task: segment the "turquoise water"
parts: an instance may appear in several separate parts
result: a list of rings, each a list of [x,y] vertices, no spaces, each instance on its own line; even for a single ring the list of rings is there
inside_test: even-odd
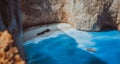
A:
[[[75,39],[69,36],[64,33],[59,34],[58,36],[45,39],[41,40],[38,39],[27,41],[25,45],[24,43],[24,47],[28,62],[28,64],[120,64],[120,33],[119,31],[117,31],[113,30],[115,31],[99,32],[88,32],[88,36],[89,35],[93,38],[89,41],[94,43],[94,45],[87,45],[83,48],[95,48],[96,50],[96,52],[91,52],[77,46],[80,45],[81,45],[85,42],[81,42],[81,44],[77,42],[76,41]],[[83,37],[78,37],[81,38],[83,40]],[[85,39],[87,40],[87,38],[84,38]]]

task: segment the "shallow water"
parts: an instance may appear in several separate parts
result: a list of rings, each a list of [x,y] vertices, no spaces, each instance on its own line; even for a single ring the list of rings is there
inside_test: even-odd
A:
[[[113,30],[115,31],[98,32],[85,32],[71,30],[67,32],[69,33],[68,34],[62,33],[57,34],[57,36],[51,37],[50,36],[43,38],[38,38],[31,40],[27,41],[24,45],[24,47],[28,62],[28,64],[120,64],[120,32]],[[91,48],[96,49],[96,52],[87,51],[86,48]]]

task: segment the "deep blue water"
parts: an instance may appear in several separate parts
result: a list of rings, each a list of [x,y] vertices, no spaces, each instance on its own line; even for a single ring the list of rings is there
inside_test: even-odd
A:
[[[24,45],[25,52],[27,57],[28,64],[120,64],[120,33],[119,31],[109,31],[105,32],[88,32],[92,38],[90,41],[94,43],[94,45],[87,46],[86,44],[86,48],[95,48],[96,50],[96,52],[94,53],[83,49],[77,46],[80,45],[80,41],[78,45],[78,43],[75,39],[63,33],[59,34],[57,37],[53,37],[45,39],[39,41],[39,39],[27,41]],[[83,41],[81,44],[81,46],[83,42],[84,43]],[[81,38],[83,37],[78,37]]]

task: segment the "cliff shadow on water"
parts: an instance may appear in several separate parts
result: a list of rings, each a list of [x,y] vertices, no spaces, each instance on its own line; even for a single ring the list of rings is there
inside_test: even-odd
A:
[[[45,38],[37,38],[27,41],[24,45],[25,52],[27,56],[27,58],[28,64],[106,64],[106,63],[91,53],[84,50],[80,48],[78,48],[78,46],[79,44],[74,40],[75,39],[65,34],[62,30],[58,28],[58,29],[62,31],[62,33],[56,36],[54,36],[50,37],[50,36],[44,39]],[[58,31],[57,34],[59,33]]]

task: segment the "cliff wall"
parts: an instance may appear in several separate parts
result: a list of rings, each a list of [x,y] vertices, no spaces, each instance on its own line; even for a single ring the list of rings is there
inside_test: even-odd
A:
[[[62,22],[71,24],[74,27],[80,30],[91,31],[99,31],[109,29],[119,29],[120,31],[120,13],[119,0],[22,0],[23,17],[23,21],[24,27],[28,27],[36,25],[46,24],[53,23]]]

